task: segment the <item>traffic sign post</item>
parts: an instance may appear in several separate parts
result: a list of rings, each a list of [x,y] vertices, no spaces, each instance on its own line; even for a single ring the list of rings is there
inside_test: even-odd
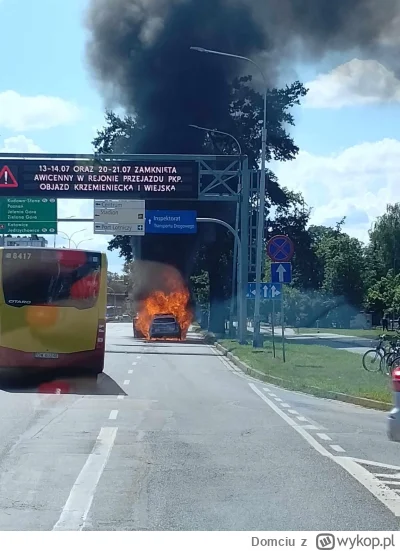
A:
[[[197,211],[189,211],[151,210],[147,210],[145,215],[146,219],[145,228],[147,234],[195,234],[197,231],[197,224],[196,220],[197,216]]]
[[[283,362],[287,361],[286,360],[285,349],[285,337],[284,302],[284,284],[291,283],[292,279],[292,268],[290,262],[276,262],[271,264],[271,281],[275,283],[275,285],[281,285],[281,318],[282,340],[282,352]]]
[[[283,361],[285,364],[286,359],[285,354],[285,329],[284,310],[283,290],[283,284],[282,286],[282,291],[281,310],[281,319],[282,339],[282,353]]]
[[[25,233],[34,234],[57,234],[57,200],[53,198],[39,198],[23,197],[19,198],[11,197],[2,197],[0,200],[0,234],[21,234]],[[10,176],[5,173],[1,176],[9,181]]]
[[[281,285],[281,318],[282,340],[282,350],[283,362],[286,362],[285,349],[285,330],[284,307],[284,284],[289,284],[292,280],[292,266],[290,260],[292,259],[294,252],[294,247],[293,243],[289,237],[284,235],[276,235],[269,240],[267,246],[267,254],[272,261],[271,268],[271,282]]]

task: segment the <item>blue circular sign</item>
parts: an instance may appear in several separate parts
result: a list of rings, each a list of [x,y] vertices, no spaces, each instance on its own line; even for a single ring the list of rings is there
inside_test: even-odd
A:
[[[286,262],[290,261],[293,256],[294,252],[294,246],[292,241],[288,236],[280,235],[276,235],[269,240],[267,244],[267,253],[270,259],[274,262]]]

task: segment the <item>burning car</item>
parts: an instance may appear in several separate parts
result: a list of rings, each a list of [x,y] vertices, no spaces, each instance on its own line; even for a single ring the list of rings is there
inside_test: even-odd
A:
[[[184,340],[193,318],[193,308],[189,288],[179,271],[172,266],[152,261],[137,260],[132,264],[131,273],[132,288],[130,293],[132,311],[136,314],[133,323],[133,332],[135,337],[149,340],[155,338],[167,338]]]
[[[158,314],[153,317],[149,330],[149,336],[151,339],[156,338],[175,338],[181,340],[182,336],[181,328],[175,316],[171,314]]]

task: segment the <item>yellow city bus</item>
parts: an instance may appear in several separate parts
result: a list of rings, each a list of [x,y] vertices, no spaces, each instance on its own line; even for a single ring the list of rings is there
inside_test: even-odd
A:
[[[10,369],[14,373],[20,368],[24,373],[49,370],[76,371],[92,375],[101,373],[104,367],[107,294],[107,259],[104,253],[72,249],[0,247],[0,372]]]

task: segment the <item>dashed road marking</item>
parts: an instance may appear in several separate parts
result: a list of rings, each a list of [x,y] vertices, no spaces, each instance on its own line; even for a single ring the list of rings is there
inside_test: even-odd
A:
[[[122,400],[123,400],[125,396],[123,394],[119,394],[117,397],[117,399]]]
[[[326,441],[330,441],[332,440],[329,436],[324,433],[317,433],[317,436],[322,440]]]
[[[337,452],[342,453],[346,451],[339,445],[333,444],[332,444],[331,443],[330,448]]]
[[[275,397],[274,400],[278,402],[283,402],[283,400],[277,397]]]
[[[84,527],[86,519],[91,507],[93,499],[98,483],[106,465],[114,444],[118,428],[106,427],[102,427],[93,448],[77,478],[71,490],[57,523],[53,526],[53,531],[82,531]]]
[[[308,430],[320,430],[317,426],[310,424],[308,425],[302,425],[302,428]]]
[[[297,411],[293,409],[289,409],[288,412],[293,415],[299,415],[299,411],[298,413]]]
[[[283,403],[279,404],[282,406],[280,407],[288,408],[292,407],[288,404],[286,403],[281,402]]]
[[[130,380],[124,380],[123,384],[125,385],[129,385],[130,384]]]
[[[128,374],[133,374],[133,370],[131,369],[132,370],[128,370]]]
[[[111,410],[111,411],[109,415],[109,420],[116,420],[118,415],[118,410]]]
[[[385,485],[365,468],[358,463],[355,459],[349,457],[334,455],[322,445],[291,417],[276,404],[260,391],[254,383],[248,383],[251,389],[274,411],[321,455],[330,459],[339,465],[361,484],[378,500],[386,506],[396,517],[400,517],[400,496],[392,489]]]
[[[271,392],[270,391],[270,396],[271,396],[275,398],[276,398],[276,394],[275,394]]]
[[[137,362],[132,362],[132,365],[137,365]]]
[[[301,416],[297,416],[297,419],[302,422],[307,422],[307,419],[303,416],[299,415]]]
[[[139,355],[135,357],[138,359],[141,359],[141,356]]]

